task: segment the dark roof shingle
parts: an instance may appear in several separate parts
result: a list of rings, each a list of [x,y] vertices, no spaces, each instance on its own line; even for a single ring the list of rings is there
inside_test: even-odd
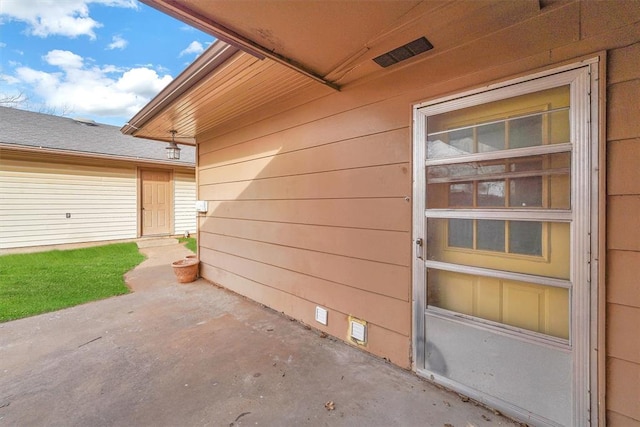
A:
[[[181,158],[177,160],[166,160],[166,144],[158,141],[134,137],[122,134],[119,127],[99,123],[89,124],[79,120],[5,107],[0,107],[0,145],[20,147],[35,147],[53,150],[59,150],[79,154],[111,156],[136,160],[170,163],[183,166],[195,166],[195,147],[186,145],[178,145],[181,149]]]

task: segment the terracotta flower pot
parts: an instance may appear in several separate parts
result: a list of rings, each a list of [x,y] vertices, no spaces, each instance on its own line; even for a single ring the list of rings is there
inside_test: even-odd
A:
[[[199,262],[197,259],[187,259],[185,258],[172,263],[173,270],[179,283],[187,283],[192,282],[196,280],[198,276],[198,272]]]

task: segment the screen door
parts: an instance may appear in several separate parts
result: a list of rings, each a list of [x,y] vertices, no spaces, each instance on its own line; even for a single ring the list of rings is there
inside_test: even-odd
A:
[[[414,197],[415,235],[414,292],[416,312],[416,369],[420,374],[535,425],[587,425],[589,418],[589,316],[592,206],[593,146],[590,129],[592,73],[590,65],[465,96],[424,104],[415,109]]]

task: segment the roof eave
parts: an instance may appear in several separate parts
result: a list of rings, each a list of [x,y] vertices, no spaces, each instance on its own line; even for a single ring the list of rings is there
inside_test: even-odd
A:
[[[220,40],[238,47],[244,51],[260,59],[268,58],[333,89],[339,91],[340,86],[305,66],[292,58],[285,57],[257,43],[253,40],[246,38],[221,24],[195,12],[184,2],[173,0],[140,0],[145,4],[186,23],[205,32],[213,35]]]
[[[0,143],[0,150],[5,150],[13,152],[25,152],[69,156],[77,158],[109,160],[159,165],[168,166],[172,166],[178,168],[195,169],[195,163],[191,162],[179,162],[168,160],[152,159],[148,158],[96,153],[85,152],[70,150],[30,146]]]
[[[210,73],[222,65],[241,50],[222,41],[217,40],[201,55],[181,73],[120,129],[123,134],[136,136],[136,131],[141,128],[148,122],[204,78]]]

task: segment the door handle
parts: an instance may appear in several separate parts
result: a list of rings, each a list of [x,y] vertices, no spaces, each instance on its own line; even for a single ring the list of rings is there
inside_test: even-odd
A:
[[[418,238],[415,240],[416,250],[416,257],[420,259],[423,259],[423,240],[422,238]]]

